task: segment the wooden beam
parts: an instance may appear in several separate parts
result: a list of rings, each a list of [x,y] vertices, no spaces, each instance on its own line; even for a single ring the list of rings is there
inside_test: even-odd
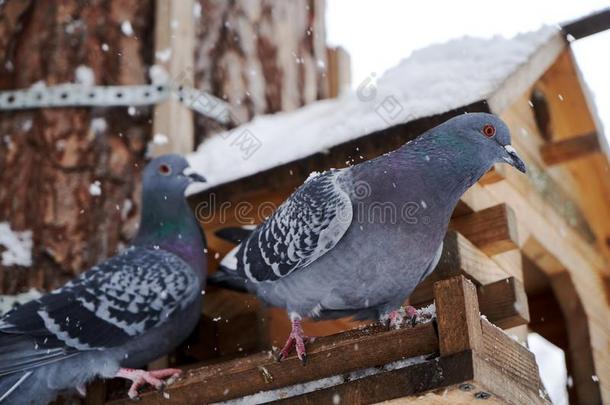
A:
[[[494,255],[518,248],[518,238],[514,212],[505,204],[500,204],[468,215],[464,215],[451,220],[450,228],[456,230],[462,234],[476,246],[488,255]]]
[[[439,334],[439,349],[441,356],[446,356],[469,350],[480,350],[482,336],[477,295],[475,286],[463,276],[458,276],[450,279],[440,281],[434,284],[434,293]]]
[[[290,404],[305,405],[328,404],[337,403],[337,397],[340,404],[371,404],[398,398],[413,401],[413,396],[431,390],[446,389],[449,398],[463,397],[472,402],[482,390],[470,379],[474,376],[472,352],[468,351],[391,371],[381,373],[368,377],[357,379],[325,389],[316,390],[311,393],[272,402],[278,405]]]
[[[600,152],[599,135],[595,132],[567,139],[546,143],[541,146],[540,152],[544,163],[550,166],[561,163],[588,156],[592,154]]]
[[[337,98],[344,90],[349,89],[351,82],[351,59],[349,53],[341,46],[327,49],[327,76],[329,91],[329,98]]]
[[[180,84],[191,85],[194,81],[194,40],[195,36],[193,10],[194,0],[182,0],[178,1],[166,0],[156,0],[155,43],[155,64],[165,69],[168,75],[169,85],[177,88]],[[166,153],[179,153],[184,154],[192,152],[194,148],[194,125],[192,111],[176,99],[170,99],[154,107],[153,133],[162,141],[151,143],[151,155],[156,156]]]
[[[529,323],[530,318],[527,297],[523,285],[513,277],[478,287],[478,296],[481,313],[485,315],[490,322],[503,329],[505,329]]]
[[[570,22],[562,24],[561,28],[565,35],[570,35],[575,39],[579,39],[610,29],[610,8],[607,8]]]

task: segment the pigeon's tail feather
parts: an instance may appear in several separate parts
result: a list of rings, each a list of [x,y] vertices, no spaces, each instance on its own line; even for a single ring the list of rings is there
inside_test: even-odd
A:
[[[215,232],[216,236],[226,241],[236,244],[240,243],[251,235],[255,228],[246,225],[241,227],[231,227],[223,228]]]
[[[242,292],[248,292],[247,284],[245,279],[239,276],[234,270],[226,268],[220,264],[219,270],[208,277],[208,283],[214,285],[224,288]]]
[[[44,370],[37,369],[7,375],[0,378],[0,405],[44,405],[50,403],[58,395],[57,391],[49,387],[44,374]]]
[[[19,388],[24,385],[28,384],[27,379],[30,378],[33,372],[31,371],[27,371],[20,373],[10,374],[0,378],[0,404],[11,404],[16,403],[17,397],[13,393],[20,391]]]

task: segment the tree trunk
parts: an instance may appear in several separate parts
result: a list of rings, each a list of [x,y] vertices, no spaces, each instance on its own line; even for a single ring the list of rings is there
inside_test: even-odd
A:
[[[327,97],[326,64],[326,45],[324,16],[325,10],[324,0],[268,0],[252,1],[200,0],[196,8],[195,83],[197,88],[211,93],[229,102],[235,109],[235,117],[238,123],[246,122],[255,115],[295,109],[310,102]],[[199,138],[219,128],[215,123],[200,116],[197,120],[197,132]]]
[[[0,293],[11,294],[32,287],[47,290],[55,287],[115,252],[118,246],[132,235],[139,210],[139,175],[150,133],[150,108],[128,109],[51,108],[0,113],[0,223],[5,222],[15,231],[31,230],[33,237],[32,266],[8,266],[0,260]],[[147,68],[152,59],[153,1],[34,1],[9,0],[0,4],[0,89],[21,89],[34,85],[52,85],[75,81],[78,67],[81,76],[93,76],[97,85],[112,84],[142,84],[147,82]],[[120,26],[126,21],[133,27],[133,34]],[[0,245],[0,253],[7,248]]]

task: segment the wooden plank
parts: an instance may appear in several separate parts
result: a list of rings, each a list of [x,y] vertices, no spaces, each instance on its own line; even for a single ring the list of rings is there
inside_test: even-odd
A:
[[[576,39],[582,38],[610,29],[610,8],[607,8],[570,22],[562,24],[561,28],[565,35],[569,35]]]
[[[170,85],[177,87],[181,84],[191,85],[194,81],[194,40],[195,36],[193,10],[194,0],[183,0],[179,1],[165,0],[156,0],[155,43],[155,64],[163,67],[169,76]],[[167,136],[167,143],[152,143],[150,152],[153,157],[166,153],[179,153],[184,154],[192,152],[194,148],[194,124],[192,111],[177,100],[170,97],[170,99],[154,107],[153,133]]]
[[[471,214],[453,218],[450,224],[450,228],[458,231],[486,254],[491,255],[499,254],[517,248],[518,244],[517,227],[515,221],[515,216],[513,210],[505,204],[500,204]]]
[[[545,164],[550,166],[589,156],[592,154],[600,152],[599,136],[595,131],[584,135],[580,135],[575,137],[558,141],[550,142],[543,144],[540,150],[541,156]]]
[[[511,328],[529,323],[529,311],[527,297],[523,284],[513,277],[478,287],[478,297],[481,313],[485,315],[489,321],[503,329]]]
[[[431,322],[414,327],[388,331],[378,326],[373,326],[359,330],[354,330],[331,336],[318,338],[308,346],[308,363],[304,368],[296,357],[292,356],[281,362],[276,362],[270,353],[266,352],[235,360],[191,370],[181,379],[167,388],[166,392],[173,403],[207,403],[235,398],[259,392],[306,382],[371,367],[382,365],[406,358],[438,352],[438,338]],[[167,404],[168,400],[155,391],[142,394],[143,404]],[[129,399],[112,402],[118,404],[129,404]]]
[[[529,403],[543,403],[547,402],[539,395],[542,385],[533,353],[507,335],[503,331],[484,319],[481,319],[483,341],[481,353],[475,357],[475,378],[496,394],[504,398],[507,402],[516,404]]]
[[[479,308],[476,289],[472,283],[462,276],[457,276],[450,279],[439,281],[434,286],[434,293],[439,334],[439,348],[441,356],[445,356],[468,350],[478,350],[481,346],[481,328],[479,316]]]
[[[341,46],[327,49],[327,69],[328,91],[329,98],[337,98],[341,93],[349,88],[351,84],[351,59],[349,53]]]
[[[338,403],[349,404],[369,404],[419,394],[427,391],[453,387],[458,389],[460,383],[467,383],[468,390],[462,390],[470,393],[470,398],[474,399],[478,391],[476,385],[470,381],[473,376],[473,355],[471,351],[466,351],[451,356],[443,357],[395,370],[351,381],[328,388],[315,391],[311,393],[272,402],[274,404],[287,404],[310,405]]]

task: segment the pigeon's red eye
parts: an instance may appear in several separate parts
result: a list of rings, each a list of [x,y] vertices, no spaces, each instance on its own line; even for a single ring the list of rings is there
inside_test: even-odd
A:
[[[161,164],[159,167],[159,173],[161,173],[163,175],[168,175],[171,173],[171,169],[169,165],[165,164]]]
[[[496,130],[494,126],[490,124],[487,124],[483,127],[482,132],[485,136],[489,138],[494,136],[496,132]]]

